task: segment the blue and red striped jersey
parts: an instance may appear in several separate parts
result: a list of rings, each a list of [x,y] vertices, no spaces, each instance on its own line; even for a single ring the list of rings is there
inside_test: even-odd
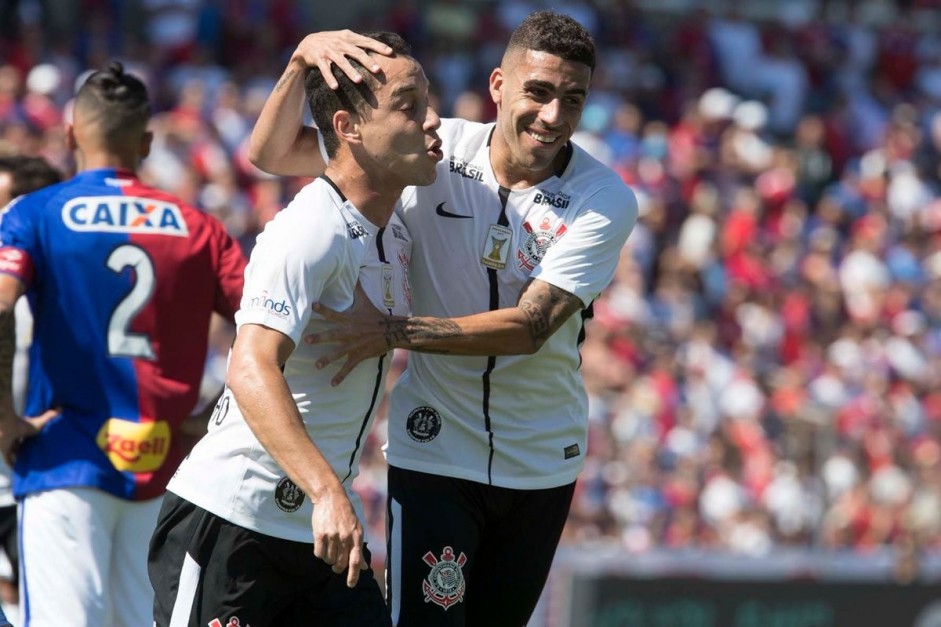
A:
[[[14,492],[17,497],[47,489],[82,486],[96,487],[122,498],[139,500],[157,497],[187,451],[177,431],[196,404],[206,356],[208,330],[213,310],[232,321],[241,297],[245,259],[239,247],[218,220],[161,191],[146,186],[129,171],[102,169],[82,172],[69,181],[24,196],[11,204],[0,222],[0,271],[23,280],[34,317],[34,337],[30,352],[31,368],[25,415],[35,415],[56,406],[63,412],[20,449],[14,470]]]

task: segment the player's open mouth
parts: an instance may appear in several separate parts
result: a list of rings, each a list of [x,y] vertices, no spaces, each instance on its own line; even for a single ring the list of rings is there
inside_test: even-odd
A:
[[[443,157],[443,153],[441,149],[442,142],[439,140],[430,145],[426,150],[426,152],[430,157],[436,161],[440,161]]]

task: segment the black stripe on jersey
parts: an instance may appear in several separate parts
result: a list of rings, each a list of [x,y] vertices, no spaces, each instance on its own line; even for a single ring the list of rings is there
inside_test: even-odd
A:
[[[376,237],[376,241],[377,251],[379,259],[382,263],[388,263],[385,254],[383,238],[386,227],[381,227],[378,232]]]
[[[388,263],[385,253],[384,244],[384,234],[387,227],[381,227],[378,232],[376,238],[377,254],[379,259],[381,263]],[[392,308],[387,308],[389,314],[392,315]]]
[[[581,311],[581,325],[577,339],[576,345],[580,348],[586,337],[586,322],[594,317],[593,300],[588,306]],[[582,366],[582,356],[579,349],[578,353],[579,357],[579,368]]]
[[[319,177],[329,184],[334,190],[340,198],[342,202],[346,202],[347,200],[345,196],[338,187],[327,175],[324,174]]]
[[[490,382],[490,376],[496,364],[496,356],[488,356],[487,367],[482,376],[482,388],[483,393],[482,408],[485,421],[485,428],[488,434],[489,455],[487,471],[488,477],[488,483],[492,484],[492,465],[494,456],[493,435],[491,419],[489,409],[491,387]],[[489,280],[490,294],[489,306],[492,311],[500,308],[499,297],[499,287],[496,269],[488,267],[487,271]],[[509,222],[506,213],[506,208],[511,190],[500,185],[498,193],[501,204],[501,211],[497,224],[501,226],[508,226]]]
[[[344,482],[351,474],[354,461],[361,444],[362,437],[365,431],[370,416],[377,401],[382,385],[382,378],[383,366],[385,355],[381,355],[378,361],[378,368],[376,376],[376,381],[371,401],[368,410],[363,418],[360,430],[356,440],[356,445],[349,461],[349,470],[346,476],[343,480]],[[376,238],[377,253],[380,261],[387,264],[385,254],[383,237],[385,232],[385,227],[381,227],[378,232]]]
[[[351,475],[353,469],[354,461],[362,443],[363,436],[369,423],[369,419],[380,395],[383,381],[382,377],[384,360],[387,355],[383,355],[378,358],[375,384],[369,408],[362,419],[361,426],[356,440],[354,449],[350,457],[348,467],[348,472],[341,482],[345,482]]]

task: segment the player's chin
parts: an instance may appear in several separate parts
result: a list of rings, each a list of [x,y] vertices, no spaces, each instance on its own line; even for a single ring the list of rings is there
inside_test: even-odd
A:
[[[437,176],[437,172],[436,168],[432,167],[430,169],[422,173],[420,182],[416,182],[415,184],[420,186],[429,185],[435,182]]]
[[[412,185],[429,185],[435,182],[437,175],[437,170],[436,165],[438,161],[437,159],[419,157],[416,163],[413,164],[411,170],[413,181]]]

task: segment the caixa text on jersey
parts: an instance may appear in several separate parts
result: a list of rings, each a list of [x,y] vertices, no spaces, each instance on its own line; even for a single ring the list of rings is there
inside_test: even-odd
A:
[[[128,196],[97,196],[95,197],[81,197],[70,200],[62,208],[62,220],[66,227],[74,231],[112,232],[127,233],[143,233],[182,236],[188,235],[187,225],[178,205],[154,199]]]

